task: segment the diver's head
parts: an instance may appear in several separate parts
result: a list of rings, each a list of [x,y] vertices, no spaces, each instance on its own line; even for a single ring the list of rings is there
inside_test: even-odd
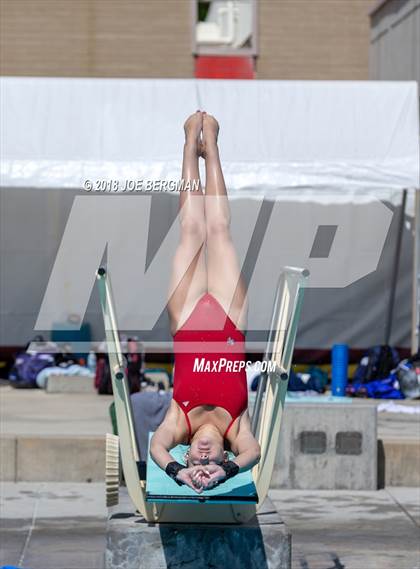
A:
[[[228,453],[224,448],[224,440],[218,429],[213,425],[209,424],[205,424],[200,426],[193,436],[190,446],[184,457],[186,463],[188,467],[199,465],[214,464],[221,464],[229,459]]]

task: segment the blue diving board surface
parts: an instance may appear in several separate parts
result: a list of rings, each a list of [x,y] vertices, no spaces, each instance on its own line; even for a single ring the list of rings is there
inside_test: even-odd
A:
[[[258,497],[255,485],[253,481],[251,470],[243,471],[220,485],[208,490],[204,490],[199,494],[192,489],[185,485],[180,486],[173,480],[157,465],[148,452],[147,466],[146,499],[147,502],[167,502],[194,503],[254,503],[258,502]],[[182,464],[184,464],[183,456],[188,449],[188,445],[178,445],[169,451],[173,458]],[[230,459],[234,459],[234,454],[229,452]],[[149,449],[150,447],[150,440],[153,433],[149,433]]]

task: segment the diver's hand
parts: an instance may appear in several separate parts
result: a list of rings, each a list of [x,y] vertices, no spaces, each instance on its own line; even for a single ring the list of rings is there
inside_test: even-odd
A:
[[[200,480],[201,484],[204,489],[210,489],[216,486],[222,480],[226,479],[226,473],[224,469],[220,465],[214,464],[210,464],[205,466],[205,476],[202,476]]]
[[[178,472],[177,477],[179,481],[184,483],[198,493],[200,493],[203,491],[203,487],[202,480],[206,476],[205,471],[209,466],[204,467],[200,465],[187,468],[184,468]]]

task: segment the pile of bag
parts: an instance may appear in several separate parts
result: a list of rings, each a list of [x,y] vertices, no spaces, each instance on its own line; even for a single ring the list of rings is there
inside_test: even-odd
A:
[[[415,354],[407,359],[402,360],[395,371],[396,376],[400,386],[400,388],[405,397],[409,399],[413,399],[420,398],[420,350]]]
[[[287,391],[292,392],[315,392],[321,394],[325,392],[328,382],[328,373],[320,368],[315,366],[308,366],[305,372],[299,372],[295,373],[291,368]]]
[[[9,372],[8,377],[13,387],[18,388],[35,388],[39,387],[37,379],[41,373],[48,368],[58,367],[60,371],[76,365],[71,355],[61,353],[57,344],[53,342],[44,341],[42,336],[36,336],[33,340],[26,345],[23,351],[19,352],[16,356],[14,363]],[[28,350],[31,344],[32,349]]]
[[[401,361],[397,350],[389,345],[380,345],[368,349],[361,360],[352,379],[352,384],[347,387],[346,395],[358,397],[367,397],[381,399],[401,399],[408,398],[412,399],[420,397],[420,351],[410,358]]]
[[[305,392],[309,395],[325,392],[328,382],[328,373],[317,366],[309,365],[304,372],[296,372],[291,368],[290,370],[287,390],[290,392]],[[247,377],[248,389],[256,392],[261,376],[259,365],[257,363],[246,367]]]

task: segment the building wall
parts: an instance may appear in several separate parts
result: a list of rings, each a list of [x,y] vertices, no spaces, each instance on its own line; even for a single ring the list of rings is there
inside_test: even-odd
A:
[[[285,79],[368,79],[369,11],[373,4],[372,0],[259,0],[259,58],[257,64],[257,77],[264,79],[280,78]]]
[[[193,60],[191,54],[191,6],[188,0],[1,0],[0,57],[0,71],[2,75],[90,76],[131,77],[191,77],[193,73]]]
[[[190,0],[0,0],[1,14],[0,72],[4,75],[90,76],[129,77],[193,77],[194,63],[191,47],[191,17],[192,5]],[[369,16],[374,0],[258,0],[258,37],[259,55],[256,66],[256,77],[264,79],[368,79]]]
[[[389,0],[381,3],[371,17],[370,60],[370,75],[371,79],[394,80],[416,80],[420,83],[420,0]]]

